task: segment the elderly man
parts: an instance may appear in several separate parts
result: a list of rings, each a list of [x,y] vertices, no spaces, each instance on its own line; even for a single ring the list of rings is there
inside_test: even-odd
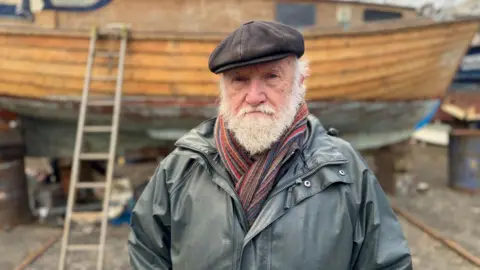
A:
[[[246,269],[390,269],[412,269],[411,257],[399,223],[375,177],[355,150],[345,140],[329,135],[315,117],[310,115],[304,98],[305,92],[304,83],[307,67],[300,59],[304,53],[304,40],[299,32],[287,26],[273,22],[253,21],[244,24],[224,39],[211,54],[208,65],[211,71],[220,75],[221,97],[218,116],[201,124],[176,142],[176,149],[161,162],[137,203],[132,215],[129,245],[130,262],[134,269],[193,269],[197,270]]]

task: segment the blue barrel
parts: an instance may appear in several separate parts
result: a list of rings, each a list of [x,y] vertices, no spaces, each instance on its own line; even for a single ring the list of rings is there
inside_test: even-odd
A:
[[[472,193],[480,192],[480,130],[474,129],[454,129],[450,132],[449,139],[448,154],[449,186],[455,189]]]

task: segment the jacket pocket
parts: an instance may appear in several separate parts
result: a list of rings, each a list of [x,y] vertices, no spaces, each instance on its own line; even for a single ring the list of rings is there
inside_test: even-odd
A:
[[[321,169],[314,174],[308,177],[303,179],[301,178],[297,179],[287,188],[286,193],[284,208],[286,210],[293,208],[294,206],[310,197],[315,195],[319,193],[333,185],[342,184],[350,184],[352,183],[351,179],[347,173],[343,166],[329,166]]]

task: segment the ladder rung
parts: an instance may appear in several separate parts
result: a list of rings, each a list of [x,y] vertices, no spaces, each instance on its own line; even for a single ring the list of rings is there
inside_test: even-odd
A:
[[[117,52],[100,51],[99,51],[95,53],[96,56],[101,57],[119,57],[120,54]]]
[[[98,76],[90,78],[93,80],[100,81],[116,81],[117,79],[117,77],[115,76]]]
[[[114,100],[90,100],[88,103],[89,106],[114,106],[115,103]]]
[[[110,23],[106,25],[106,28],[109,29],[114,29],[121,30],[127,28],[125,29],[129,29],[131,26],[131,24],[115,22],[111,23]]]
[[[71,218],[72,220],[85,221],[97,221],[102,219],[103,215],[103,213],[98,211],[94,212],[72,212],[71,214]]]
[[[95,251],[100,249],[100,246],[97,244],[79,244],[75,245],[68,245],[67,248],[70,251]]]
[[[84,160],[107,160],[109,157],[109,153],[81,153],[79,157]]]
[[[99,132],[111,132],[112,130],[112,126],[85,126],[84,129],[85,132],[90,132],[94,133]]]
[[[106,184],[105,182],[80,182],[76,183],[76,188],[105,188]]]

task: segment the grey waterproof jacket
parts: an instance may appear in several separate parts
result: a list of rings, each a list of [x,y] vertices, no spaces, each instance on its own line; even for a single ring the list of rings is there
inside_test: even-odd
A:
[[[254,224],[247,229],[247,221],[229,176],[222,163],[215,146],[213,136],[214,119],[204,122],[176,142],[177,148],[161,162],[134,208],[131,221],[131,232],[128,242],[130,262],[133,269],[176,269],[213,270],[234,269],[262,270],[273,269],[305,270],[321,269],[332,270],[355,269],[412,269],[411,256],[399,223],[375,177],[355,150],[346,142],[340,138],[329,136],[316,118],[310,115],[308,119],[308,135],[302,151],[292,153]]]

